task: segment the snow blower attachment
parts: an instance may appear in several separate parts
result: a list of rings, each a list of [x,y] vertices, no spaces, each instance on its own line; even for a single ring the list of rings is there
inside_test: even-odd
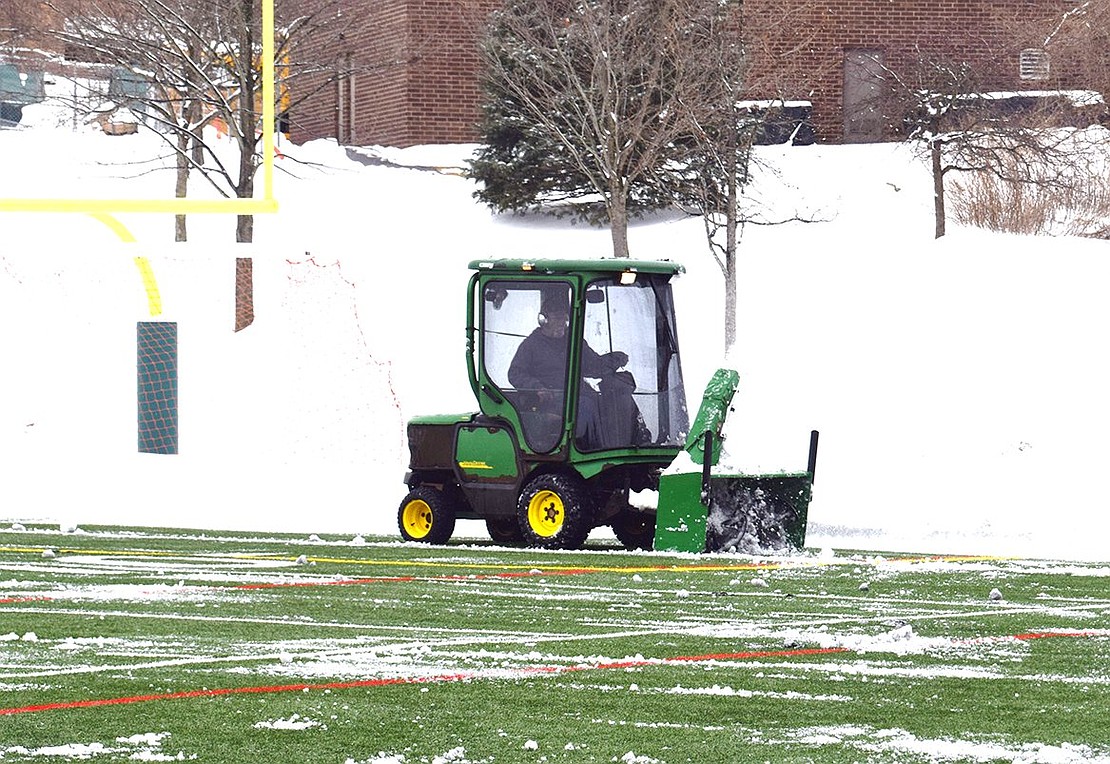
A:
[[[410,460],[405,482],[410,490],[398,509],[398,526],[404,540],[444,544],[452,535],[457,518],[483,520],[494,542],[560,549],[579,548],[594,528],[608,525],[625,548],[701,551],[744,547],[754,537],[765,548],[802,547],[813,467],[804,475],[728,476],[711,473],[720,453],[721,429],[737,386],[737,372],[722,370],[711,380],[694,427],[690,427],[679,355],[678,336],[671,282],[684,268],[667,261],[508,259],[472,262],[467,305],[467,370],[479,412],[417,417],[408,422]],[[675,459],[700,463],[705,475],[673,473]],[[658,501],[639,501],[657,491]]]
[[[738,384],[738,374],[733,370],[719,369],[708,383],[700,410],[686,442],[691,467],[700,465],[700,470],[677,471],[674,465],[661,475],[654,547],[658,550],[690,552],[733,551],[755,553],[802,549],[805,543],[808,510],[816,463],[818,431],[811,431],[807,472],[754,475],[715,473],[723,440],[722,429]]]

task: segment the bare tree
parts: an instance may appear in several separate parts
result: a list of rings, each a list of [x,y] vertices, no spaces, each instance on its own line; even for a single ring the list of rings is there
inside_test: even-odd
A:
[[[709,247],[722,271],[725,296],[725,337],[729,347],[736,338],[736,254],[744,213],[740,208],[753,139],[781,112],[786,102],[810,93],[806,53],[816,31],[813,6],[794,0],[747,15],[739,2],[595,2],[588,5],[536,1],[510,4],[494,18],[484,49],[488,66],[487,139],[492,144],[473,166],[484,187],[477,195],[493,207],[508,209],[593,194],[604,199],[617,255],[627,251],[626,223],[631,201],[642,207],[671,202],[703,217]],[[749,49],[757,53],[759,79],[752,84]],[[629,20],[650,12],[652,21],[634,28]],[[761,106],[743,100],[753,89],[760,94]],[[644,110],[623,113],[619,107],[630,101]]]
[[[935,237],[940,238],[946,233],[946,178],[952,173],[975,173],[989,175],[1003,182],[1065,188],[1081,181],[1082,173],[1076,173],[1077,164],[1084,162],[1068,132],[1057,129],[1061,123],[1061,104],[1056,100],[987,91],[968,62],[922,55],[915,70],[906,76],[876,63],[876,73],[888,86],[887,115],[893,122],[902,124],[908,139],[917,142],[929,164],[933,181]]]
[[[796,0],[781,2],[734,6],[714,21],[721,28],[705,38],[693,56],[695,64],[713,73],[712,87],[702,87],[699,100],[687,103],[694,132],[682,161],[690,171],[687,182],[676,196],[679,204],[702,217],[709,249],[722,273],[725,300],[724,335],[726,352],[735,344],[737,332],[737,255],[744,225],[749,222],[764,224],[786,223],[788,219],[770,220],[758,209],[745,206],[744,191],[751,178],[750,170],[756,160],[753,148],[773,125],[782,120],[786,104],[810,93],[813,78],[820,74],[805,55],[817,33],[814,5]],[[789,220],[804,220],[799,214]]]
[[[174,156],[176,197],[187,197],[190,174],[196,172],[223,197],[246,199],[254,197],[256,175],[261,163],[263,95],[261,0],[58,0],[57,15],[66,22],[54,34],[65,43],[82,49],[96,61],[113,65],[131,85],[114,96],[138,113],[142,123],[162,138]],[[293,108],[289,94],[292,79],[299,74],[333,71],[329,65],[292,61],[293,46],[303,38],[328,34],[339,17],[329,13],[330,0],[295,3],[299,15],[288,14],[275,37],[273,51],[281,77],[273,89],[278,112]],[[235,286],[235,331],[253,323],[253,270],[251,258],[236,259]],[[218,120],[225,128],[239,156],[232,163],[223,158],[218,147],[206,139],[204,128]],[[242,214],[236,216],[235,240],[243,244],[253,241],[254,215]],[[175,240],[187,239],[185,215],[176,215]],[[308,98],[314,91],[306,88],[299,97]]]
[[[707,244],[722,274],[725,298],[724,315],[724,341],[726,352],[735,344],[737,331],[737,255],[743,218],[740,208],[740,198],[743,188],[748,182],[754,131],[759,128],[755,120],[745,120],[741,113],[735,113],[730,122],[703,146],[707,152],[708,166],[699,189],[701,217],[704,225]],[[724,242],[720,237],[723,231]]]
[[[742,24],[738,13],[705,20],[720,27],[712,33],[704,35],[697,50],[691,51],[689,64],[706,68],[713,76],[694,98],[683,101],[692,134],[678,145],[681,150],[673,160],[685,170],[674,185],[673,196],[678,205],[701,215],[708,245],[722,273],[725,297],[724,330],[726,350],[735,342],[737,301],[736,258],[740,220],[739,194],[747,181],[753,143],[761,122],[743,102],[748,62],[741,34]],[[723,230],[724,242],[719,239]]]

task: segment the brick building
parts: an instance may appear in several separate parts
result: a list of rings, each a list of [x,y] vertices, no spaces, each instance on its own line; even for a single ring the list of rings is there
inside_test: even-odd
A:
[[[298,142],[317,137],[333,137],[348,145],[374,144],[404,146],[426,143],[474,142],[480,102],[478,41],[484,20],[494,3],[489,0],[341,0],[339,32],[331,34],[309,54],[314,61],[331,63],[334,68],[328,75],[307,76],[293,87],[315,93],[303,101],[297,93],[293,97],[299,103],[290,116],[292,139]]]
[[[815,139],[824,142],[874,141],[890,136],[889,127],[874,108],[878,69],[907,72],[927,58],[961,60],[971,64],[981,88],[992,90],[1039,90],[1082,86],[1077,72],[1028,40],[1045,39],[1037,21],[1057,17],[1073,4],[1067,0],[825,0],[817,5],[806,0],[747,0],[736,8],[743,18],[753,62],[749,77],[750,97],[809,102]],[[291,116],[292,138],[297,141],[331,136],[346,144],[406,145],[476,141],[480,99],[477,39],[494,0],[345,0],[347,19],[340,25],[343,31],[316,57],[333,63],[336,79],[320,85],[316,94],[299,104]]]

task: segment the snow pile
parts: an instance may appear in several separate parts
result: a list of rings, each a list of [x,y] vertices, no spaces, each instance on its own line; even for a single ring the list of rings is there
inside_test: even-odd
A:
[[[927,757],[933,761],[974,762],[991,762],[1004,760],[1022,764],[1107,764],[1110,760],[1110,751],[1096,751],[1085,745],[1029,743],[1018,744],[995,740],[982,740],[973,738],[965,740],[920,738],[902,729],[877,729],[865,726],[844,725],[837,727],[819,727],[799,730],[790,735],[790,740],[808,745],[845,747],[864,752],[888,757],[894,752]]]
[[[144,733],[115,738],[118,745],[108,745],[98,742],[85,744],[76,742],[54,746],[48,746],[32,749],[21,746],[12,746],[0,748],[0,760],[8,756],[55,758],[67,760],[81,760],[99,757],[122,758],[138,761],[160,761],[164,762],[185,760],[185,755],[181,752],[170,754],[163,752],[163,743],[169,737],[169,733]]]
[[[326,725],[322,725],[321,723],[294,713],[288,719],[279,719],[260,721],[252,725],[256,729],[287,730],[300,731],[318,727],[326,729]]]

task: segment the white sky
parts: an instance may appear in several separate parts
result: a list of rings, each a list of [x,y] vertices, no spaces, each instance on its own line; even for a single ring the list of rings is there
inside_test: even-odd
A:
[[[609,232],[549,219],[497,217],[471,199],[474,186],[457,172],[472,146],[373,149],[403,164],[442,166],[444,172],[360,165],[330,142],[299,146],[283,144],[276,185],[280,213],[256,219],[256,244],[248,249],[233,245],[234,218],[193,216],[190,245],[172,245],[172,220],[165,216],[120,215],[140,243],[123,246],[108,227],[86,215],[0,213],[0,363],[5,381],[0,401],[0,522],[102,523],[395,536],[405,463],[403,422],[411,415],[473,411],[464,358],[464,302],[469,260],[494,256],[604,256]],[[809,541],[817,547],[1110,559],[1108,503],[1102,483],[1110,453],[1110,371],[1103,338],[1110,320],[1110,241],[997,235],[950,225],[951,235],[934,242],[930,178],[903,145],[766,148],[759,155],[779,174],[763,174],[755,187],[768,219],[802,216],[813,222],[748,227],[741,246],[739,344],[729,361],[742,375],[726,448],[729,466],[756,470],[803,469],[810,428],[822,431]],[[173,179],[134,162],[158,153],[153,136],[109,137],[58,119],[46,106],[30,106],[21,128],[0,131],[1,197],[168,197]],[[678,259],[689,271],[675,285],[690,407],[722,357],[720,275],[707,250],[700,221],[665,215],[635,225],[629,235],[633,257]],[[151,319],[134,257],[150,257],[168,319],[180,325],[181,453],[175,457],[136,454],[135,322]],[[254,256],[257,323],[239,335],[231,332],[233,257]],[[456,535],[484,535],[482,524],[461,522]]]

